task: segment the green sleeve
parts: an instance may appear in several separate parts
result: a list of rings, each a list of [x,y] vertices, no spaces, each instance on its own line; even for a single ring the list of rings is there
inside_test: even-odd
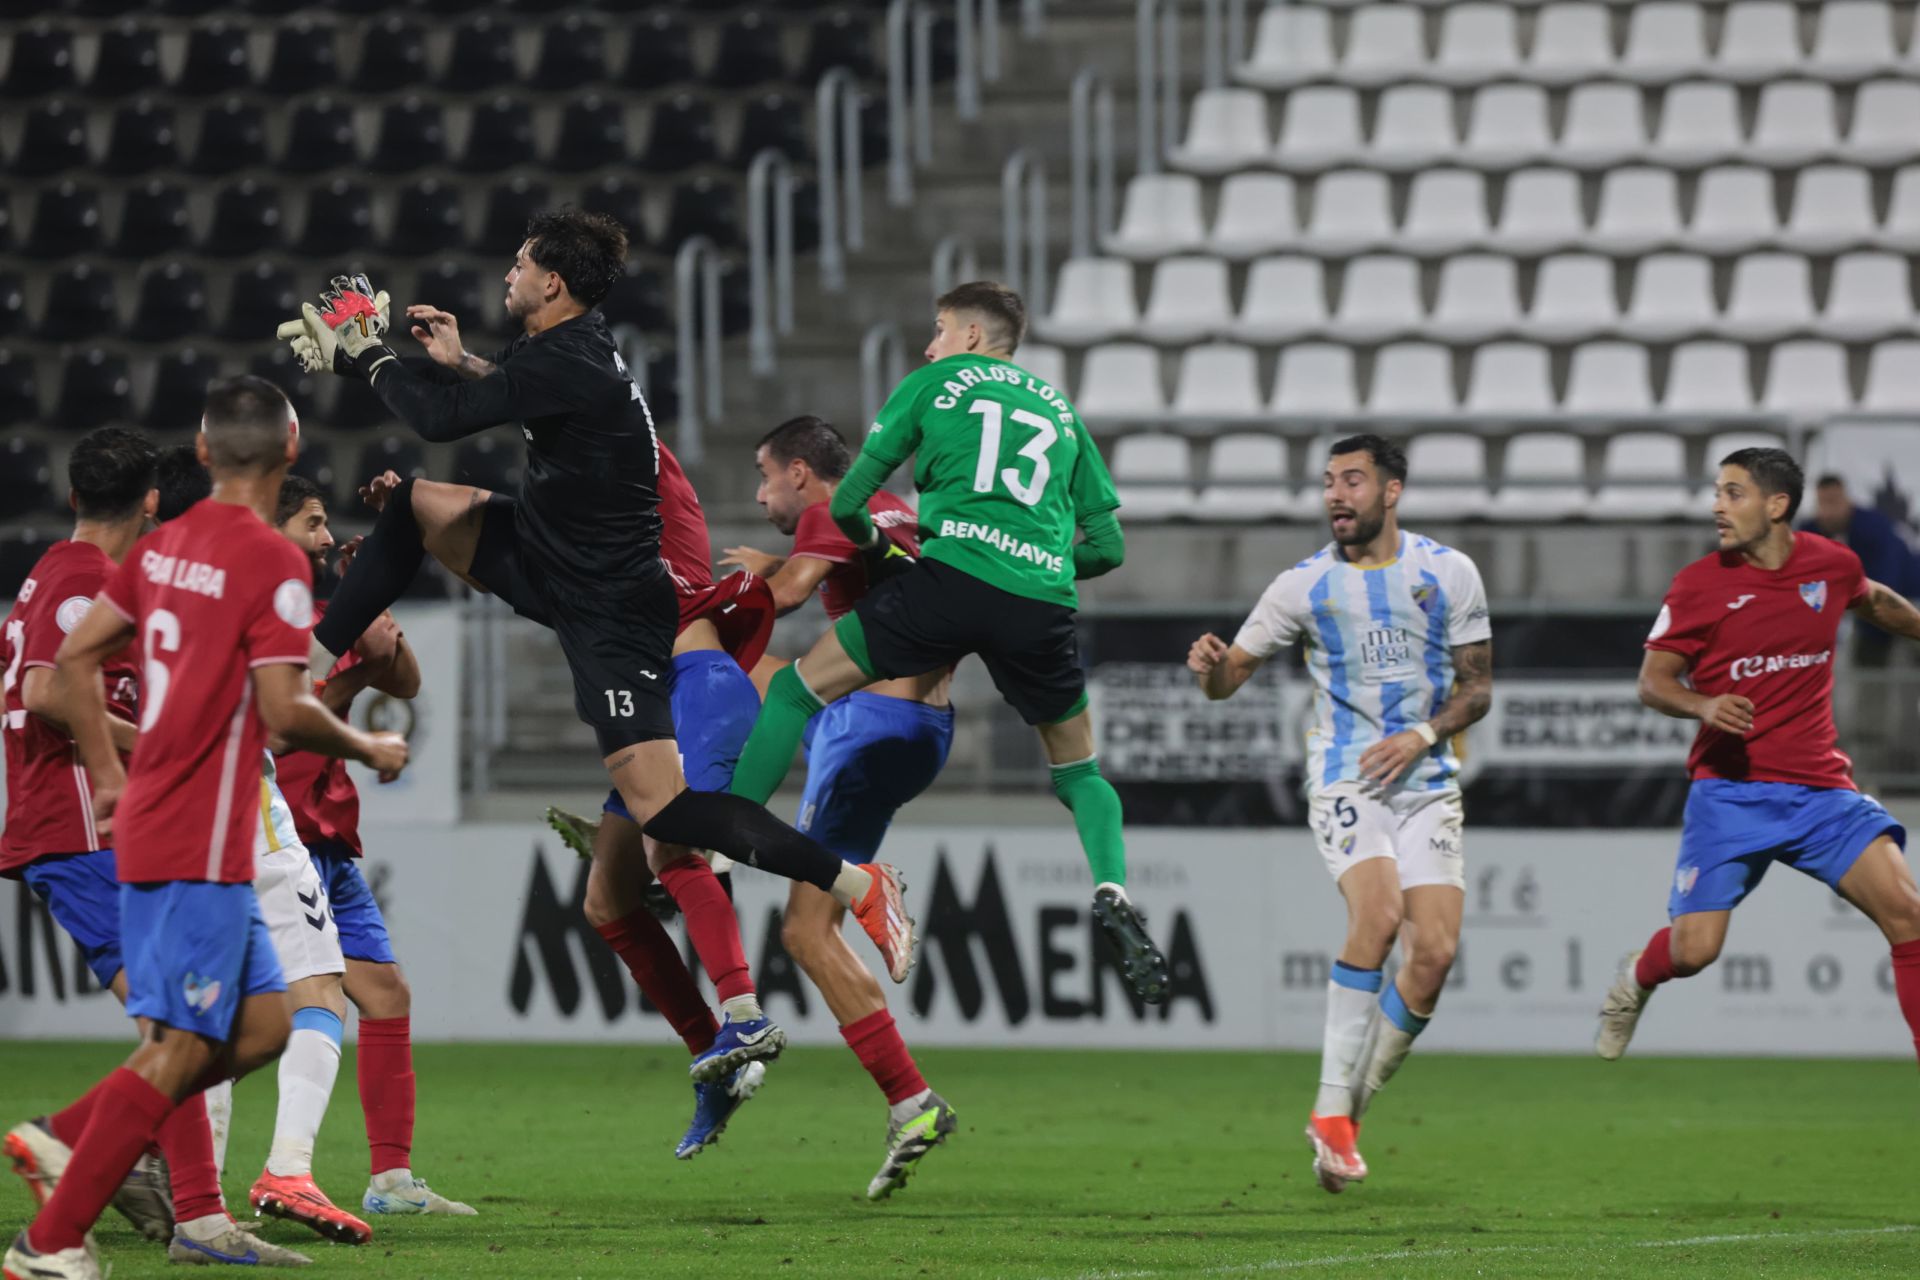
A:
[[[856,547],[866,547],[876,539],[867,504],[870,498],[882,488],[890,474],[916,450],[921,436],[920,407],[929,381],[919,371],[903,379],[886,401],[869,432],[859,456],[837,488],[830,505],[830,516]]]
[[[896,464],[890,463],[877,456],[870,450],[863,450],[837,487],[830,503],[829,514],[838,528],[859,548],[867,547],[878,539],[867,505],[872,496],[881,489]]]
[[[1103,512],[1115,510],[1121,505],[1111,477],[1090,431],[1083,422],[1077,422],[1082,446],[1079,450],[1071,481],[1070,491],[1077,521],[1083,528],[1088,527],[1088,517]]]
[[[1111,508],[1086,517],[1081,523],[1085,539],[1074,547],[1074,562],[1075,578],[1082,580],[1101,576],[1118,567],[1125,558],[1124,535],[1117,517]]]

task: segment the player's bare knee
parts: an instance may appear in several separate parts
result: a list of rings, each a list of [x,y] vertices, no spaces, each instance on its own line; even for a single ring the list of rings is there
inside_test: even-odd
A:
[[[362,1016],[384,1019],[410,1016],[411,994],[410,988],[398,964],[350,961],[347,994]]]
[[[1689,939],[1684,941],[1676,934],[1670,946],[1671,966],[1676,977],[1687,977],[1694,976],[1708,967],[1718,959],[1722,945],[1722,939]]]

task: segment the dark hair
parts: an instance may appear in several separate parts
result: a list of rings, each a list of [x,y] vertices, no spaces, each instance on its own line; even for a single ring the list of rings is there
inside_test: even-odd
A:
[[[1329,450],[1329,457],[1358,452],[1365,452],[1382,479],[1394,479],[1404,483],[1408,475],[1406,454],[1400,446],[1378,434],[1362,433],[1336,441]]]
[[[628,232],[613,216],[569,207],[533,216],[526,229],[528,259],[560,276],[574,300],[589,308],[599,303],[624,275],[628,248]]]
[[[158,456],[155,445],[144,435],[124,428],[106,427],[89,432],[76,443],[68,463],[69,483],[75,498],[77,516],[90,520],[116,520],[132,515],[155,486]]]
[[[271,382],[250,374],[216,380],[210,384],[202,425],[213,466],[268,471],[284,464],[286,439],[295,415],[285,393]]]
[[[159,456],[157,485],[160,495],[156,519],[163,523],[183,514],[187,509],[211,494],[212,478],[199,459],[194,445],[184,444],[164,450]]]
[[[760,440],[758,447],[764,447],[775,462],[783,465],[795,459],[803,460],[823,480],[836,481],[845,476],[851,463],[851,455],[845,439],[829,422],[814,416],[799,416],[783,422]]]
[[[985,318],[990,340],[1010,353],[1017,349],[1027,333],[1027,309],[1021,296],[1009,286],[995,281],[976,281],[959,284],[936,300],[936,311],[974,312]]]
[[[308,500],[319,500],[324,513],[326,505],[324,492],[312,481],[299,475],[289,474],[284,479],[275,510],[274,525],[282,525],[298,513]]]
[[[1804,474],[1796,460],[1786,450],[1770,447],[1755,447],[1737,450],[1722,459],[1720,465],[1739,467],[1747,471],[1764,495],[1787,494],[1789,501],[1784,520],[1790,522],[1798,511],[1804,491]]]
[[[1830,472],[1820,476],[1816,482],[1816,488],[1837,487],[1846,488],[1846,480],[1839,474]]]

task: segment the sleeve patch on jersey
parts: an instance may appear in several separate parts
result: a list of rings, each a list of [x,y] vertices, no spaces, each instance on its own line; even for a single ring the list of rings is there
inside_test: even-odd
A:
[[[63,600],[54,613],[56,624],[62,632],[70,634],[86,615],[93,602],[92,598],[85,596],[74,596]]]
[[[1670,630],[1672,623],[1672,619],[1670,606],[1663,604],[1651,630],[1647,637],[1648,641],[1657,640]]]
[[[289,626],[303,628],[311,627],[313,619],[313,604],[310,587],[297,579],[287,579],[276,588],[273,599],[273,605],[276,615]]]

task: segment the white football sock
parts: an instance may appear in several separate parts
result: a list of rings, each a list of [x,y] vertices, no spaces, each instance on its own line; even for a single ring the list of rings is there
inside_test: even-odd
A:
[[[278,1080],[279,1095],[275,1129],[266,1171],[277,1176],[310,1175],[314,1147],[338,1072],[341,1053],[338,1018],[326,1010],[309,1008],[295,1012],[295,1025],[279,1063]],[[326,1018],[332,1018],[331,1027],[322,1025]]]
[[[735,1023],[758,1019],[764,1016],[756,994],[747,994],[723,1001],[721,1007],[724,1014]]]
[[[899,1102],[890,1105],[890,1123],[895,1126],[905,1124],[919,1114],[932,1094],[932,1089],[926,1088],[910,1097]]]
[[[1327,1012],[1323,1042],[1323,1056],[1319,1088],[1313,1111],[1320,1116],[1343,1116],[1349,1114],[1355,1071],[1366,1037],[1367,1027],[1375,1007],[1376,991],[1329,980]],[[1372,971],[1373,979],[1378,980],[1378,971]],[[1350,974],[1366,971],[1348,970]]]
[[[872,882],[871,874],[863,868],[844,862],[831,890],[832,896],[844,907],[851,908],[867,894]]]
[[[210,1127],[216,1176],[223,1173],[231,1129],[233,1081],[225,1080],[204,1090],[204,1099]]]
[[[1374,1094],[1388,1082],[1406,1060],[1417,1037],[1426,1027],[1432,1015],[1414,1014],[1394,986],[1383,993],[1369,1051],[1355,1082],[1353,1112],[1356,1118],[1363,1114]]]
[[[410,1190],[414,1182],[414,1176],[409,1168],[400,1167],[381,1172],[372,1176],[370,1183],[373,1190],[380,1193]]]

